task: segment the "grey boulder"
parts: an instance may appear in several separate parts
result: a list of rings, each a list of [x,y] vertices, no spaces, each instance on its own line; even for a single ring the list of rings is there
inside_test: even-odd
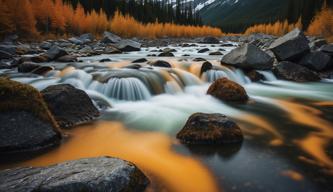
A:
[[[323,52],[317,51],[313,52],[312,52],[303,57],[299,63],[299,64],[304,66],[308,68],[317,71],[321,71],[330,68],[332,64],[332,59],[330,56]]]
[[[135,41],[127,39],[128,40],[122,40],[118,42],[118,43],[114,46],[118,49],[125,52],[138,51],[142,50],[141,49],[141,43],[139,43]]]
[[[273,68],[273,73],[280,79],[298,82],[305,82],[318,81],[321,79],[320,78],[317,73],[316,73],[305,67],[288,61],[284,61],[279,63]]]

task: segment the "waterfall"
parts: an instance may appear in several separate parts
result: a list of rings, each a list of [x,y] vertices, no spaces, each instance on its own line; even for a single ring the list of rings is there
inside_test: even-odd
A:
[[[226,67],[222,66],[223,67],[218,67],[218,69],[215,69],[209,70],[204,73],[202,77],[203,80],[209,82],[213,82],[218,79],[224,77],[225,77],[240,84],[246,84],[251,83],[251,80],[246,76],[245,75],[242,70],[238,69],[230,69]]]
[[[277,80],[277,79],[274,74],[270,71],[264,71],[258,70],[257,72],[263,75],[266,81],[273,81]]]

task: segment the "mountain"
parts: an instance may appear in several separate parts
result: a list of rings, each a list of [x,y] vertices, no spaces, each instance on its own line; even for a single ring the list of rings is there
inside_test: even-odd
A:
[[[313,18],[315,14],[322,6],[325,0],[160,0],[172,5],[175,9],[179,5],[182,7],[186,7],[191,6],[201,17],[204,24],[221,27],[226,32],[243,32],[248,27],[255,24],[264,23],[270,23],[283,20],[287,20],[292,23],[296,22],[300,18],[302,18],[303,26],[307,27]],[[333,5],[333,0],[327,0],[328,4]]]

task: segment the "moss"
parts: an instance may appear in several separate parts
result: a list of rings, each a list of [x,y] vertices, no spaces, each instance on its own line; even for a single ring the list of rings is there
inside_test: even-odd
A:
[[[41,120],[45,122],[51,123],[58,133],[59,131],[58,126],[55,120],[48,109],[39,91],[31,86],[7,79],[7,78],[0,78],[0,112],[13,111],[25,111],[30,112]]]

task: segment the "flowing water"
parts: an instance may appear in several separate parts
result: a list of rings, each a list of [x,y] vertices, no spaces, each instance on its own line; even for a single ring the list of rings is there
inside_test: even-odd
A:
[[[66,132],[68,138],[60,147],[26,161],[9,165],[6,167],[21,166],[42,166],[84,157],[107,156],[119,157],[133,162],[148,175],[152,182],[147,191],[203,192],[226,191],[333,191],[333,85],[331,80],[314,83],[297,83],[278,80],[270,71],[257,71],[265,77],[265,81],[252,82],[241,70],[219,65],[220,56],[210,56],[206,53],[197,53],[198,48],[209,47],[212,52],[223,48],[225,53],[235,47],[224,47],[205,45],[197,45],[201,47],[185,47],[169,46],[176,49],[175,57],[169,58],[146,57],[155,48],[146,48],[139,52],[115,55],[105,55],[81,58],[83,62],[66,65],[52,62],[56,69],[43,76],[22,74],[9,70],[0,71],[14,80],[29,84],[40,90],[57,83],[68,83],[87,92],[104,115],[96,122],[80,126]],[[188,117],[195,112],[222,113],[236,121],[240,126],[245,136],[244,143],[237,145],[215,146],[187,146],[180,143],[175,136],[185,123]],[[205,94],[210,83],[221,77],[226,77],[244,86],[250,97],[248,104],[235,104],[225,103]],[[152,67],[143,62],[140,69],[125,68],[134,60],[144,57],[151,61],[161,59],[171,63],[172,68]],[[202,57],[213,63],[214,68],[200,75],[202,62],[194,62],[193,58]],[[98,62],[103,58],[110,58],[112,62],[102,63]],[[191,56],[181,56],[186,54]]]

